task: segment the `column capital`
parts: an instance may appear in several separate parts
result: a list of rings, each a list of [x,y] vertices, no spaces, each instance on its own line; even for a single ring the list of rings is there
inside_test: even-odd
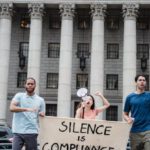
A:
[[[62,3],[64,4],[60,4],[59,7],[62,19],[72,19],[74,16],[75,4],[71,3],[73,4],[67,3]]]
[[[131,3],[129,4],[123,4],[122,9],[123,13],[123,17],[126,19],[136,19],[138,13],[139,5],[140,4],[135,3]]]
[[[102,19],[103,20],[104,19],[107,6],[106,4],[98,3],[93,3],[93,5],[92,3],[90,7],[91,9],[91,15],[93,19]]]
[[[13,4],[11,3],[0,3],[0,18],[4,18],[11,19],[11,18],[13,14]]]
[[[31,3],[27,5],[29,6],[28,7],[31,18],[37,19],[41,19],[43,15],[44,10],[43,12],[44,8],[44,4],[42,3]]]

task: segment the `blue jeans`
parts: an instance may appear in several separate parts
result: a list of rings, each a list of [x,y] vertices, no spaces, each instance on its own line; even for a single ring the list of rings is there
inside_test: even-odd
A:
[[[25,150],[37,150],[37,136],[39,135],[35,134],[14,134],[12,147],[13,149],[14,150],[21,150],[23,146],[25,146]]]

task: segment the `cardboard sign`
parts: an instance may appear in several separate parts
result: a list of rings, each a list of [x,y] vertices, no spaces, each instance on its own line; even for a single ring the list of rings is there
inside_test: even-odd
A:
[[[129,132],[131,127],[132,126],[124,122],[97,120],[73,119],[75,118],[62,118],[46,116],[47,117],[41,118],[40,119],[40,150],[126,150],[127,140],[128,142]]]

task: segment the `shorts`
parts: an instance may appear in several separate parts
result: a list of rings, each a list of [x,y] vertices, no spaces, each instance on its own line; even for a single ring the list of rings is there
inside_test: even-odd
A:
[[[144,132],[134,133],[130,133],[130,138],[131,150],[150,150],[150,131],[146,131]]]

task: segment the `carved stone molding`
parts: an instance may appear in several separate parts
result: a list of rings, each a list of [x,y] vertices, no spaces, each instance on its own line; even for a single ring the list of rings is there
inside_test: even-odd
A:
[[[44,11],[43,12],[44,8],[44,4],[40,3],[31,3],[29,4],[28,5],[29,11],[31,18],[40,19],[42,18]]]
[[[13,4],[11,3],[0,3],[0,16],[1,20],[3,18],[11,19],[11,18],[13,14]]]
[[[126,19],[136,19],[136,18],[138,14],[139,4],[132,3],[130,4],[123,4],[122,11],[123,9],[123,17]]]
[[[60,4],[59,7],[62,19],[73,19],[74,16],[75,4]]]
[[[98,3],[99,4],[95,3],[93,4],[91,4],[91,15],[93,19],[102,19],[103,20],[104,19],[107,7],[107,5],[106,4],[102,4]]]

